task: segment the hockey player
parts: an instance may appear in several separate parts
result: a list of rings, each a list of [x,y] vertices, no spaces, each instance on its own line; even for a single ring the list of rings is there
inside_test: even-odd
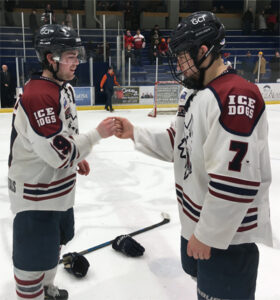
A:
[[[75,194],[76,172],[82,175],[88,175],[90,170],[89,165],[84,159],[90,152],[93,146],[102,138],[107,138],[114,133],[115,128],[113,119],[109,118],[102,121],[97,127],[84,134],[79,134],[77,115],[73,88],[67,81],[72,80],[78,64],[84,60],[85,54],[80,38],[74,30],[62,25],[44,25],[40,29],[35,41],[35,47],[39,60],[42,64],[43,72],[33,76],[25,86],[23,95],[16,103],[13,116],[9,161],[9,168],[8,181],[12,212],[16,214],[13,225],[13,253],[14,275],[16,283],[16,291],[18,299],[68,299],[68,294],[66,290],[58,289],[54,284],[54,279],[59,258],[60,246],[71,240],[74,235],[74,220],[73,209]]]
[[[264,102],[257,87],[239,76],[222,63],[221,50],[224,44],[225,28],[213,13],[202,11],[190,15],[179,24],[172,34],[170,45],[171,52],[170,65],[175,79],[185,87],[181,93],[175,125],[160,133],[147,129],[133,126],[127,119],[117,118],[117,137],[134,139],[136,149],[154,157],[174,163],[175,177],[175,185],[181,223],[181,256],[182,266],[185,272],[197,280],[197,299],[254,299],[258,266],[259,254],[256,242],[272,246],[272,233],[269,212],[269,200],[268,193],[271,180],[270,162],[267,137],[268,126]]]

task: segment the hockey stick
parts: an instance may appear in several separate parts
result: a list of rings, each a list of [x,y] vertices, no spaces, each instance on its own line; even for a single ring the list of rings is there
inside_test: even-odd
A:
[[[148,226],[133,232],[127,235],[134,236],[144,232],[151,230],[155,228],[163,225],[170,222],[170,216],[166,213],[162,212],[161,214],[163,218],[163,220],[162,221],[150,226]],[[84,255],[91,252],[92,252],[110,245],[113,243],[114,239],[109,241],[108,241],[98,245],[82,251],[80,252],[77,254]],[[63,261],[63,259],[61,259],[60,258],[59,263],[60,265]]]

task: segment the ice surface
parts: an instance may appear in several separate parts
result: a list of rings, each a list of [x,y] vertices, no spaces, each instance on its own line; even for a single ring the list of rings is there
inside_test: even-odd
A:
[[[128,258],[113,250],[110,246],[88,254],[87,258],[91,264],[88,275],[83,279],[74,278],[59,266],[55,284],[68,290],[71,300],[196,300],[195,282],[182,271],[180,263],[180,227],[174,187],[174,180],[172,164],[153,159],[134,150],[133,143],[128,140],[119,140],[114,137],[101,141],[87,158],[91,167],[91,173],[86,177],[78,176],[75,208],[76,220],[76,234],[74,239],[62,249],[62,253],[80,251],[112,239],[118,235],[128,233],[161,221],[161,212],[168,212],[172,218],[170,223],[134,237],[147,249],[142,258]],[[269,105],[267,109],[269,118],[270,132],[269,137],[273,178],[270,195],[271,203],[271,211],[275,248],[270,248],[260,245],[260,263],[257,286],[256,300],[280,300],[280,198],[280,105]],[[9,139],[12,114],[0,114],[0,138],[1,142],[0,161],[0,224],[1,236],[0,251],[1,255],[0,274],[0,300],[15,300],[15,294],[11,256],[12,242],[12,224],[13,216],[10,211],[7,187],[7,161],[9,150]],[[101,111],[82,111],[78,113],[81,133],[95,126],[105,117],[115,115],[126,117],[136,125],[158,128],[166,128],[173,117],[160,115],[156,118],[147,117],[148,110],[120,110],[112,114]]]

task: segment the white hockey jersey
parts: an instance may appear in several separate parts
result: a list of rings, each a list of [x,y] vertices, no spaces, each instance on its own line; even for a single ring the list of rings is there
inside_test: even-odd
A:
[[[209,246],[222,249],[227,249],[229,245],[254,242],[260,242],[272,247],[272,234],[269,209],[269,186],[271,182],[271,174],[268,144],[268,127],[264,101],[257,87],[243,79],[233,71],[229,71],[213,80],[205,89],[195,92],[184,88],[181,93],[175,126],[167,129],[165,132],[155,133],[151,130],[135,127],[134,132],[135,145],[137,149],[149,155],[168,161],[174,161],[175,185],[182,229],[181,235],[188,240],[194,232],[197,239]]]
[[[91,150],[93,144],[98,142],[100,136],[95,128],[86,134],[79,134],[74,92],[70,84],[59,85],[53,81],[37,74],[25,85],[23,95],[17,102],[14,109],[12,126],[9,161],[8,186],[12,212],[16,213],[27,210],[53,210],[64,211],[73,206],[74,201],[77,163],[84,159]]]

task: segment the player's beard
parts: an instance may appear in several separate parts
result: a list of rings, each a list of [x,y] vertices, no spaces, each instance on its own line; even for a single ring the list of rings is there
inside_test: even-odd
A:
[[[194,62],[194,59],[190,57],[188,59],[185,55],[186,59],[184,63],[183,61],[183,64],[179,64],[181,71],[182,69],[182,75],[185,77],[182,81],[183,85],[188,88],[191,89],[199,90],[203,89],[203,85],[205,70],[203,69],[199,69]]]
[[[190,89],[200,90],[204,88],[203,81],[204,83],[204,77],[205,71],[204,69],[200,69],[196,74],[188,77],[185,77],[183,81],[184,86]],[[197,75],[199,76],[194,76]]]

